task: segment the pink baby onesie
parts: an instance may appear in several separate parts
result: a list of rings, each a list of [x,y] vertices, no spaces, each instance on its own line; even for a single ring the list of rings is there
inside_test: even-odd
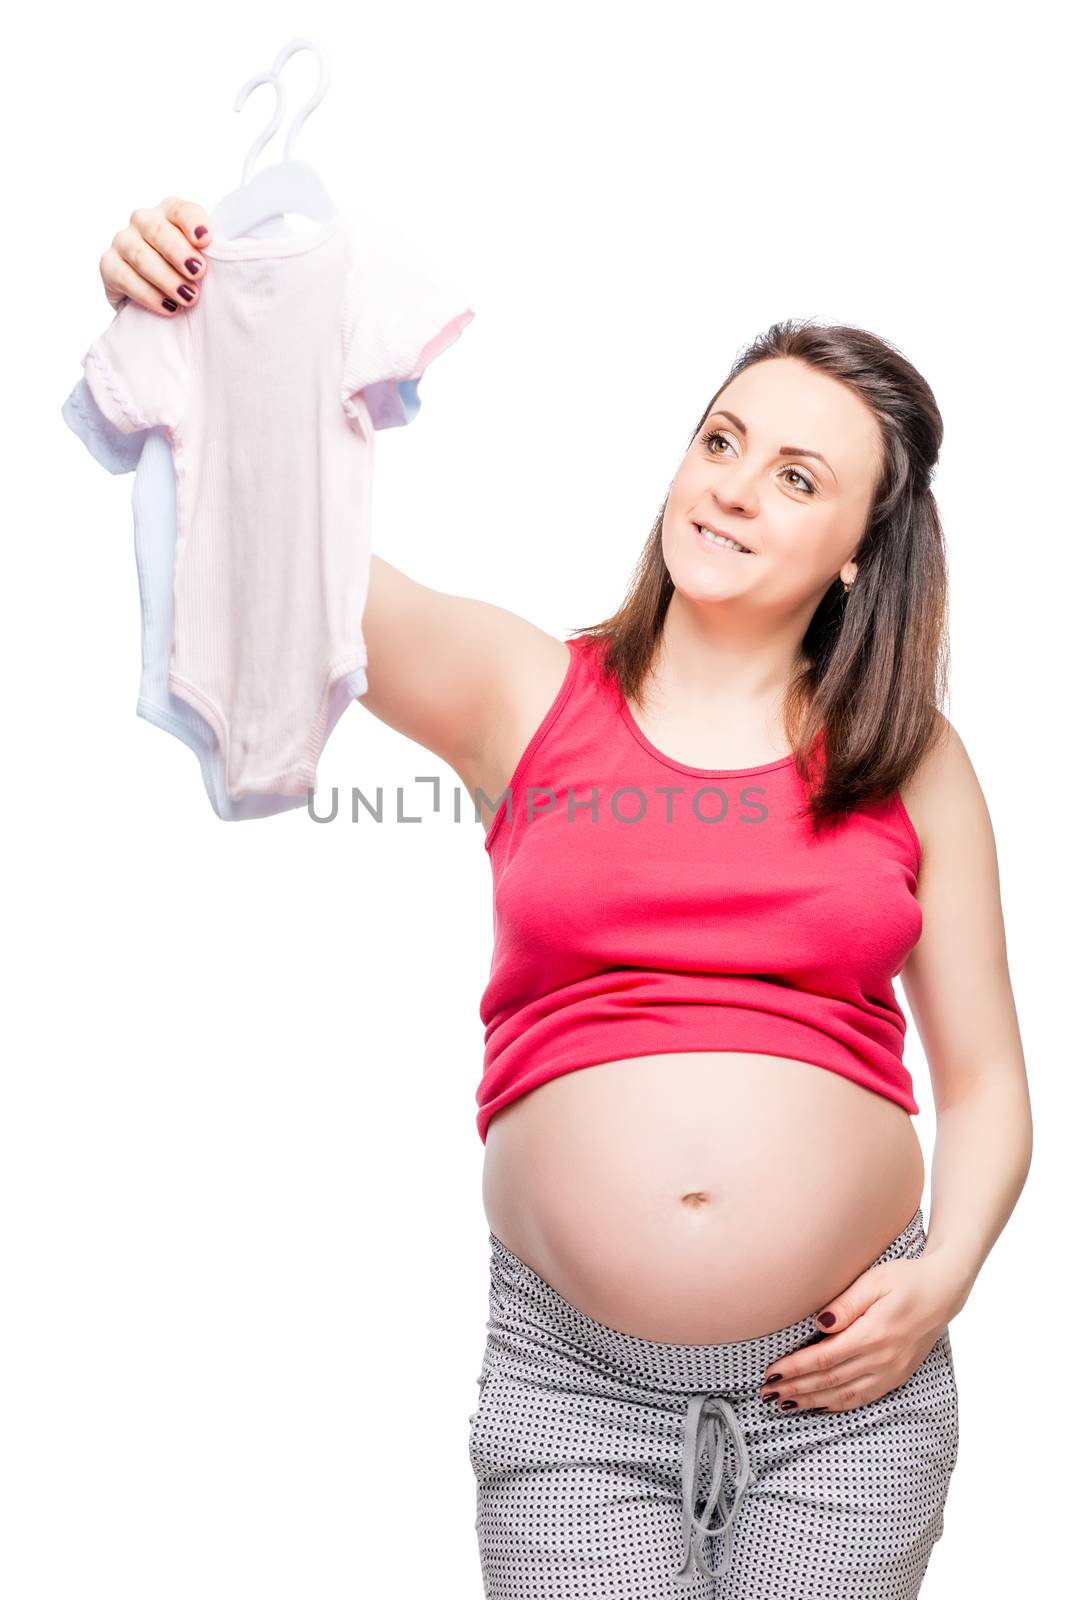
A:
[[[213,261],[197,305],[169,317],[128,302],[82,359],[87,381],[101,410],[124,433],[161,425],[171,442],[178,498],[169,689],[203,715],[218,737],[229,797],[268,793],[295,795],[314,789],[321,750],[337,718],[339,701],[366,692],[367,655],[361,629],[370,571],[371,495],[376,433],[363,391],[377,384],[397,384],[397,407],[433,358],[455,341],[474,314],[451,284],[426,276],[411,247],[384,246],[352,213],[341,213],[316,232],[219,241],[202,252]]]

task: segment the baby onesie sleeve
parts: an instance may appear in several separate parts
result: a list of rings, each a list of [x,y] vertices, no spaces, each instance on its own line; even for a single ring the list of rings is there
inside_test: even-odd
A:
[[[189,314],[177,314],[168,319],[130,301],[119,310],[105,332],[91,345],[82,360],[86,381],[104,417],[123,433],[135,433],[159,425],[172,432],[183,420],[188,384]]]
[[[386,245],[379,241],[353,249],[348,270],[343,337],[345,350],[341,402],[351,426],[361,428],[359,399],[364,403],[376,430],[409,424],[422,406],[417,384],[432,360],[454,342],[474,315],[461,289],[445,276],[431,272],[424,263],[424,252],[416,242],[393,237]]]
[[[64,420],[75,435],[80,438],[91,455],[110,473],[117,475],[136,471],[147,432],[124,433],[108,420],[98,406],[84,376],[76,382],[61,411]]]

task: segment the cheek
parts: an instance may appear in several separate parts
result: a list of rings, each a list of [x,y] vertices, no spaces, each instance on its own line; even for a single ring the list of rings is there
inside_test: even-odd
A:
[[[687,476],[684,470],[680,470],[673,481],[669,490],[666,501],[665,510],[666,515],[672,515],[684,507],[688,497],[693,499],[693,492],[687,481]]]
[[[765,523],[765,552],[772,562],[805,579],[819,579],[845,560],[837,554],[843,547],[842,535],[833,518],[820,516],[816,510],[796,509],[789,505],[769,511]]]

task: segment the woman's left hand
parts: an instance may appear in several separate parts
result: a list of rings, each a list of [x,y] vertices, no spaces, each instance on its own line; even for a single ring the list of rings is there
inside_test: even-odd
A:
[[[778,1406],[790,1411],[817,1408],[835,1412],[853,1409],[879,1399],[911,1377],[944,1332],[953,1313],[953,1293],[937,1261],[920,1257],[914,1260],[900,1259],[873,1266],[817,1314],[818,1325],[832,1329],[826,1337],[772,1362],[759,1393],[763,1400],[776,1393]]]

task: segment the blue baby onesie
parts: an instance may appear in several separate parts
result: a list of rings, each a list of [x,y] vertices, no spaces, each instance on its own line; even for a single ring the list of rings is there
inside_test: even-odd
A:
[[[234,801],[226,794],[221,753],[215,733],[195,709],[171,693],[168,686],[173,614],[173,573],[177,534],[176,485],[169,441],[162,427],[125,435],[102,415],[84,378],[78,381],[61,410],[64,418],[99,463],[115,475],[135,470],[132,498],[135,549],[141,605],[142,666],[136,714],[187,743],[199,759],[203,781],[213,808],[221,820],[249,820],[272,815],[307,804],[302,796],[253,794]],[[366,693],[366,679],[355,692]]]

